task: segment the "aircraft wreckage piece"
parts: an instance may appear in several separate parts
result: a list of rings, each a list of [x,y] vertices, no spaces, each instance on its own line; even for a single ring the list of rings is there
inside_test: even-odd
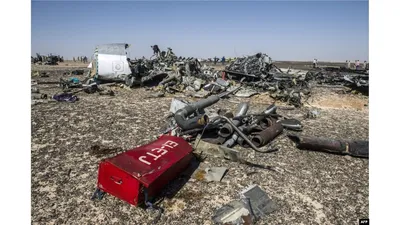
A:
[[[127,48],[129,48],[129,45],[125,43],[116,43],[114,44],[106,44],[97,46],[94,54],[94,58],[92,62],[91,74],[98,80],[115,81],[125,81],[125,77],[133,73],[129,65],[127,54]]]
[[[160,193],[166,184],[177,177],[189,164],[193,157],[192,148],[185,140],[179,137],[169,136],[161,136],[160,138],[150,143],[122,153],[116,156],[101,161],[98,170],[98,178],[97,189],[93,198],[99,197],[99,192],[106,192],[135,206],[145,203],[147,206],[151,206],[150,200]]]
[[[232,201],[218,209],[217,210],[212,218],[212,219],[216,224],[231,225],[246,225],[255,224],[256,221],[277,210],[277,206],[268,196],[266,192],[262,190],[259,186],[255,185],[251,185],[240,193],[240,200],[236,200]]]
[[[230,136],[234,131],[231,125],[227,123],[220,129],[219,134],[220,136],[226,138]],[[247,112],[249,108],[249,103],[240,103],[237,110],[236,117],[244,116]],[[237,126],[241,125],[241,121],[237,119],[233,119],[233,123]]]
[[[252,137],[251,140],[257,147],[261,147],[265,145],[271,141],[280,134],[282,133],[283,129],[283,127],[281,123],[279,122],[275,123],[274,123],[269,127]]]
[[[180,109],[176,112],[174,117],[178,126],[184,130],[188,130],[197,128],[202,127],[208,123],[208,116],[204,114],[201,114],[196,116],[192,118],[188,118],[190,115],[201,109],[203,109],[214,104],[220,100],[222,98],[232,93],[233,93],[241,88],[241,86],[238,87],[228,92],[225,92],[219,95],[217,95],[211,96],[206,99],[203,99],[196,102],[190,104],[181,109]]]
[[[230,119],[224,116],[220,116],[220,118],[221,118],[228,122],[237,133],[237,134],[245,140],[250,146],[254,150],[261,153],[265,153],[274,152],[278,150],[275,148],[273,148],[265,150],[260,149],[252,143],[250,139],[236,126],[235,125]]]
[[[369,158],[369,141],[340,140],[336,140],[332,139],[315,137],[294,135],[295,134],[289,134],[288,137],[296,143],[296,148],[303,149],[319,151],[324,151],[354,156],[356,157],[360,157]]]

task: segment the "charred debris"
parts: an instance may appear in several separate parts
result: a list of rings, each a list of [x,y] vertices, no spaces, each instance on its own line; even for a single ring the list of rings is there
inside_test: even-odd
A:
[[[107,86],[120,85],[131,88],[145,86],[157,93],[153,97],[161,97],[168,93],[184,93],[201,99],[191,102],[173,98],[170,107],[169,114],[165,119],[165,126],[158,132],[169,144],[182,141],[196,153],[225,159],[255,167],[275,170],[268,166],[251,163],[236,146],[246,149],[251,149],[259,153],[271,153],[279,150],[274,144],[274,140],[283,134],[293,140],[298,148],[368,158],[369,154],[368,141],[338,140],[298,135],[304,129],[300,121],[280,114],[277,106],[272,104],[256,113],[249,113],[252,106],[247,100],[239,103],[235,111],[227,111],[223,109],[213,110],[209,107],[229,96],[248,97],[258,93],[267,92],[273,98],[300,108],[311,92],[311,87],[315,85],[337,85],[346,86],[368,94],[368,71],[329,67],[312,69],[308,71],[295,71],[282,69],[273,64],[269,56],[261,53],[236,59],[222,70],[216,70],[202,63],[196,58],[177,57],[169,47],[167,51],[161,51],[157,45],[151,46],[155,54],[148,59],[144,58],[131,60],[127,57],[126,50],[130,45],[123,43],[119,44],[102,45],[97,47],[85,79],[81,81],[77,78],[61,79],[57,82],[32,82],[32,99],[41,101],[50,97],[40,91],[38,86],[42,84],[56,84],[62,89],[62,93],[51,96],[53,100],[72,103],[78,100],[77,94],[81,92],[105,94],[113,96],[115,92],[106,89]],[[241,200],[231,202],[216,211],[213,220],[216,224],[252,224],[257,220],[276,210],[274,203],[260,187],[254,185],[241,192]],[[207,171],[208,180],[221,181],[227,169],[223,167],[211,167]],[[166,154],[167,150],[159,148],[154,148],[138,158],[148,165],[152,164],[142,159],[148,156],[154,157],[154,161]],[[143,198],[146,205],[152,207],[146,191]],[[83,71],[71,71],[71,75],[83,74]],[[120,185],[123,181],[117,179],[112,182]],[[96,146],[92,150],[100,153],[100,147]],[[118,156],[124,162],[128,156]],[[312,112],[311,116],[316,117],[319,112]],[[161,155],[156,155],[152,150],[156,150]],[[96,189],[95,197],[101,189]],[[39,73],[35,76],[46,77]],[[143,147],[142,152],[149,150]],[[192,143],[190,147],[186,142]]]
[[[90,70],[83,81],[72,79],[58,83],[66,93],[73,88],[87,88],[86,86],[95,84],[99,86],[105,83],[121,83],[130,88],[145,86],[149,89],[154,91],[153,97],[162,97],[166,94],[183,93],[189,96],[203,98],[237,88],[241,85],[241,90],[233,94],[238,97],[248,97],[261,93],[268,93],[273,99],[285,102],[296,107],[301,107],[311,95],[311,87],[321,85],[336,85],[345,86],[367,95],[369,86],[368,71],[333,67],[315,68],[309,71],[301,70],[282,69],[276,66],[268,55],[261,53],[235,59],[222,70],[218,70],[203,63],[199,59],[192,57],[177,57],[170,47],[164,52],[156,45],[151,46],[154,54],[149,58],[129,59],[127,55],[128,43],[98,45],[88,67]]]

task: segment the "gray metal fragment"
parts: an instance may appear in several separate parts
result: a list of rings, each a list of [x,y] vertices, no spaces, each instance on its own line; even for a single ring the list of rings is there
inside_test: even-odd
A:
[[[230,224],[234,225],[247,224],[251,224],[251,219],[250,212],[241,201],[235,201],[232,201],[218,209],[212,218],[213,221],[217,224]]]
[[[193,96],[193,97],[200,98],[204,98],[210,95],[210,92],[206,91],[198,91],[200,92],[196,92]]]
[[[216,181],[220,182],[225,174],[227,170],[227,168],[225,167],[213,167],[209,168],[206,168],[205,170],[206,174],[205,177],[207,181]]]
[[[170,106],[170,110],[169,111],[175,114],[178,110],[183,108],[189,104],[187,103],[177,99],[173,99]]]
[[[248,199],[250,203],[251,209],[251,213],[257,217],[255,218],[262,218],[276,210],[277,208],[276,204],[267,196],[266,192],[261,189],[258,185],[251,185],[240,193],[242,199]]]
[[[258,94],[258,92],[250,89],[242,89],[238,91],[235,95],[235,96],[240,97],[246,97],[244,98],[250,97],[254,95]]]
[[[229,82],[226,81],[221,78],[217,78],[216,83],[224,87],[228,87],[229,86]]]
[[[193,84],[195,91],[199,91],[204,83],[204,81],[200,79],[196,79],[193,83]]]

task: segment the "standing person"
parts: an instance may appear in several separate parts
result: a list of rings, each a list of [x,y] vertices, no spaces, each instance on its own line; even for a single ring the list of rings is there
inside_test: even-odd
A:
[[[316,68],[317,62],[315,58],[313,61],[313,68]]]
[[[160,56],[161,51],[160,50],[158,46],[159,45],[154,45],[150,47],[153,49],[153,54],[157,57],[159,58]]]
[[[356,62],[356,70],[358,70],[360,66],[360,64],[359,60],[356,60],[355,64]]]
[[[351,64],[350,60],[345,61],[347,62],[347,68],[350,69],[351,68]]]
[[[218,57],[217,59],[216,55],[214,58],[214,65],[216,65]]]
[[[75,57],[73,57],[73,61],[76,62]]]
[[[365,71],[366,67],[367,61],[364,61],[363,64],[363,66],[362,66]]]
[[[224,55],[221,59],[222,65],[225,65],[225,58]]]

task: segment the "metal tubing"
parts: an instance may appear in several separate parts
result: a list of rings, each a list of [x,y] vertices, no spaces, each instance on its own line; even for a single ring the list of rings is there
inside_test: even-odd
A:
[[[176,112],[174,117],[178,125],[178,126],[182,128],[182,130],[189,130],[201,127],[206,124],[208,123],[208,118],[206,115],[202,115],[195,117],[191,119],[186,118],[195,112],[199,109],[202,109],[211,105],[219,101],[220,98],[217,96],[211,96],[206,99],[201,100],[186,106]]]
[[[219,134],[219,136],[226,138],[230,136],[234,131],[231,125],[227,123],[220,129]],[[237,112],[235,117],[245,116],[249,108],[249,103],[240,103],[238,106]],[[241,123],[241,121],[239,120],[234,119],[233,122],[236,126],[239,126]]]
[[[238,144],[243,147],[246,148],[250,147],[248,143],[241,137],[239,137],[237,141]]]
[[[254,150],[258,152],[265,153],[275,151],[277,150],[275,149],[262,150],[256,147],[238,127],[236,127],[234,123],[228,118],[224,116],[221,116],[221,118],[225,119],[228,123],[232,125],[233,129],[237,132],[239,136],[243,138]]]
[[[231,91],[217,95],[211,96],[205,99],[200,100],[184,107],[176,112],[174,117],[178,125],[178,126],[182,128],[182,130],[188,130],[197,128],[202,126],[208,123],[208,117],[204,115],[205,116],[200,116],[187,120],[187,117],[194,113],[195,112],[199,109],[203,109],[214,104],[220,100],[221,98],[230,94],[241,88],[241,86]]]
[[[297,147],[301,149],[306,149],[318,151],[325,151],[344,154],[359,157],[364,157],[369,158],[369,142],[367,141],[339,140],[335,140],[326,138],[322,138],[305,136],[300,136],[291,134],[287,136],[291,139],[291,140],[295,142]]]
[[[267,116],[267,115],[276,113],[277,107],[275,104],[273,104],[268,107],[267,108],[263,113],[264,114]]]
[[[279,135],[283,131],[283,127],[281,123],[279,122],[277,123],[275,123],[271,126],[261,132],[252,138],[251,140],[257,147],[261,147],[265,145]]]

